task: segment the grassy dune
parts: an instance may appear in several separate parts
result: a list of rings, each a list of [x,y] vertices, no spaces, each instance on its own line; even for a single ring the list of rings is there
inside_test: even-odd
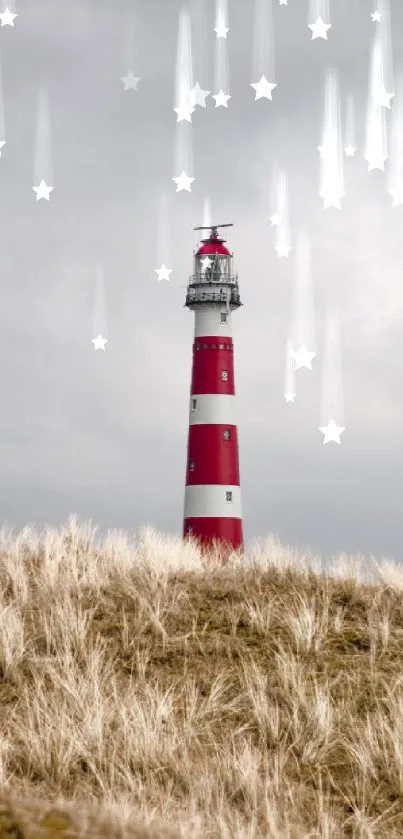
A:
[[[217,552],[202,557],[196,545],[160,536],[147,527],[135,539],[114,531],[101,541],[90,524],[81,525],[73,516],[61,530],[46,529],[40,536],[27,527],[19,536],[3,528],[0,540],[0,839],[96,836],[166,839],[177,837],[200,839],[340,839],[344,837],[395,839],[403,837],[403,572],[392,562],[341,556],[325,574],[317,557],[298,555],[271,538],[257,544],[243,557],[232,554],[224,564]]]

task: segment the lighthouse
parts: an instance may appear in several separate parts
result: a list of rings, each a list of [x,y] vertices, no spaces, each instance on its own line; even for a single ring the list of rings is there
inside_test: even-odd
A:
[[[183,536],[190,535],[198,540],[202,550],[218,543],[224,548],[243,550],[243,536],[237,428],[235,406],[234,353],[232,335],[232,311],[241,306],[237,275],[233,274],[233,256],[225,246],[224,239],[218,237],[217,229],[234,225],[227,224],[208,227],[197,227],[193,230],[210,230],[209,237],[201,240],[202,244],[194,254],[193,274],[189,277],[185,306],[195,312],[192,373],[191,377]]]

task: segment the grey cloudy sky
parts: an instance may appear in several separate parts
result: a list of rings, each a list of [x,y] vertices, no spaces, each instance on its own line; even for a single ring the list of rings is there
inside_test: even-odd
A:
[[[0,162],[0,384],[0,518],[20,528],[29,523],[59,525],[73,512],[105,528],[133,529],[152,522],[161,532],[182,533],[193,316],[183,305],[197,239],[192,227],[203,223],[203,200],[209,196],[214,222],[234,222],[226,243],[236,256],[243,307],[233,315],[242,497],[246,540],[273,532],[286,542],[327,554],[338,550],[370,552],[402,558],[403,437],[402,308],[403,205],[392,210],[384,172],[368,172],[363,155],[370,50],[374,27],[371,0],[330,0],[332,26],[328,40],[310,40],[307,0],[289,0],[288,8],[273,2],[277,85],[272,101],[255,101],[250,81],[254,2],[250,0],[230,0],[228,45],[230,100],[228,109],[214,107],[212,98],[192,116],[194,182],[191,193],[175,191],[173,166],[176,119],[173,109],[180,0],[136,0],[136,55],[128,60],[126,37],[129,3],[117,0],[18,0],[16,25],[0,31],[6,139]],[[278,259],[264,201],[270,202],[270,179],[274,158],[288,173],[292,246],[302,226],[312,237],[317,353],[312,372],[298,371],[296,403],[284,403],[284,363],[295,263],[295,247],[288,259]],[[355,159],[345,158],[345,192],[341,211],[324,209],[318,190],[325,73],[328,66],[339,70],[342,107],[348,93],[354,94],[358,151]],[[335,294],[340,306],[346,431],[340,444],[323,445],[321,425],[321,360],[325,304]],[[43,87],[48,91],[51,115],[54,187],[50,202],[36,200],[32,190],[38,90]],[[214,2],[191,0],[190,9],[205,23],[193,29],[194,79],[214,93]],[[102,261],[105,275],[109,342],[105,353],[92,350],[92,328],[95,264]],[[170,283],[156,281],[159,205],[163,191],[169,195],[173,270]],[[394,70],[403,48],[403,7],[391,0]],[[137,93],[125,92],[119,79],[130,67],[142,80]]]

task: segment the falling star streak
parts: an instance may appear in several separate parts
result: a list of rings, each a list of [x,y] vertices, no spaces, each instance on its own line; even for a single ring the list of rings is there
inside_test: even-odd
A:
[[[228,108],[228,102],[231,97],[229,93],[229,73],[227,47],[227,42],[226,37],[217,37],[214,47],[215,51],[215,65],[214,72],[216,93],[212,96],[215,101],[215,108],[222,107]]]
[[[329,0],[310,0],[309,4],[308,27],[311,32],[311,40],[320,39],[328,40],[328,33],[331,27],[329,8]]]
[[[5,131],[4,108],[3,90],[2,75],[2,62],[1,51],[0,53],[0,158],[2,155],[2,150],[6,143],[5,136]]]
[[[210,62],[208,61],[209,51],[209,46],[211,38],[210,31],[207,34],[205,0],[191,0],[191,10],[190,14],[191,24],[192,61],[193,77],[197,79],[192,88],[189,98],[189,104],[193,107],[197,106],[206,108],[206,98],[212,93],[205,84],[210,68]]]
[[[176,68],[175,91],[175,103],[174,110],[177,116],[177,122],[186,121],[192,123],[191,116],[195,109],[191,103],[193,84],[192,59],[191,46],[191,25],[189,12],[184,8],[180,10],[179,19],[179,26]]]
[[[293,403],[296,396],[296,385],[295,366],[295,362],[292,354],[293,350],[292,341],[288,338],[286,346],[285,373],[284,396],[286,403]]]
[[[45,90],[41,89],[38,94],[37,117],[35,149],[34,160],[34,184],[33,188],[37,196],[37,202],[41,197],[50,200],[50,192],[54,190],[53,181],[53,174],[51,144],[51,133],[49,103],[47,94]]]
[[[323,443],[334,442],[340,443],[340,436],[345,429],[343,395],[339,321],[337,309],[329,306],[326,315],[321,390],[321,424],[319,429],[324,435]]]
[[[142,79],[134,72],[133,67],[137,67],[137,50],[136,37],[137,27],[134,7],[131,5],[123,16],[124,25],[123,46],[123,56],[124,66],[128,68],[126,74],[120,79],[124,86],[124,91],[138,91],[138,84]]]
[[[280,171],[278,176],[277,199],[278,214],[279,218],[276,228],[276,243],[275,248],[278,257],[288,257],[291,249],[290,242],[290,225],[288,199],[288,181],[286,171]]]
[[[389,28],[387,24],[388,16],[383,25],[378,27],[373,38],[373,46],[371,56],[370,76],[371,80],[371,87],[370,92],[376,108],[378,109],[384,107],[390,110],[394,92],[392,88],[393,84],[393,76],[391,62],[391,48]]]
[[[178,119],[175,126],[174,163],[175,174],[172,179],[176,185],[176,192],[184,191],[191,192],[191,185],[195,179],[193,173],[193,159],[191,113],[195,110],[190,104],[190,97],[192,85],[192,68],[190,35],[191,31],[189,14],[186,9],[182,9],[179,18],[179,26],[177,60],[176,67],[176,96],[179,97],[178,112]]]
[[[345,139],[345,145],[344,150],[347,157],[354,157],[356,150],[357,150],[355,136],[355,127],[354,104],[353,96],[350,93],[347,98],[346,116]]]
[[[337,74],[334,69],[329,69],[326,76],[325,95],[325,107],[323,136],[320,160],[320,186],[319,195],[324,199],[324,208],[333,207],[340,209],[340,201],[344,194],[343,160],[341,139],[340,120],[339,88]]]
[[[265,216],[270,222],[271,227],[275,226],[279,223],[280,219],[278,211],[278,191],[279,169],[277,159],[274,158],[271,165],[271,171],[268,188],[262,187],[261,190],[261,200],[262,210]]]
[[[94,345],[95,350],[101,349],[105,351],[105,344],[109,341],[106,337],[107,331],[107,322],[105,292],[105,283],[104,272],[102,264],[99,261],[96,266],[95,281],[95,289],[93,311],[93,331],[94,337],[91,341]]]
[[[377,86],[373,92],[374,98],[380,97],[380,101],[385,107],[389,107],[395,91],[393,65],[392,43],[391,36],[391,17],[389,0],[384,0],[380,3],[381,11],[381,17],[374,30],[374,36],[378,40],[380,47],[380,75],[374,80]],[[385,93],[390,95],[389,106],[388,103],[388,97]]]
[[[304,231],[298,232],[296,247],[296,263],[292,310],[291,329],[291,341],[293,349],[293,357],[295,361],[295,370],[305,367],[312,370],[311,363],[312,359],[316,354],[312,284],[311,245],[310,236]]]
[[[229,30],[228,25],[228,19],[227,0],[216,0],[216,10],[215,31],[217,39],[227,38],[227,34]]]
[[[367,108],[365,158],[368,163],[368,171],[376,169],[384,171],[384,164],[387,159],[387,142],[385,116],[384,108],[378,107],[375,100],[374,93],[378,90],[382,79],[381,46],[379,37],[375,37],[372,47],[370,62],[369,83]]]
[[[252,79],[251,86],[255,92],[255,100],[265,98],[272,101],[272,92],[276,86],[275,79],[275,63],[273,30],[272,9],[272,0],[255,0],[254,26],[252,58]]]
[[[388,192],[393,200],[392,206],[395,207],[403,204],[403,70],[399,70],[396,96],[394,100],[391,125],[391,149],[390,160],[388,166]]]
[[[172,266],[172,255],[170,223],[169,202],[167,195],[163,193],[160,199],[159,205],[158,224],[157,262],[160,268],[154,270],[157,274],[158,281],[165,280],[169,281],[173,269],[167,266]]]

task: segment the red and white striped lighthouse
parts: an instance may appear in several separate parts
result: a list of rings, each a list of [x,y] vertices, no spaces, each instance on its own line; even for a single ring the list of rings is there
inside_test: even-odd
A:
[[[198,540],[202,548],[208,548],[215,541],[230,548],[243,550],[243,532],[238,451],[238,438],[235,409],[235,392],[232,329],[232,311],[241,306],[237,275],[233,275],[232,262],[233,256],[222,243],[226,240],[217,237],[217,228],[231,225],[193,228],[197,230],[211,230],[210,235],[194,254],[194,272],[189,278],[185,305],[195,312],[192,377],[191,381],[183,537],[189,534]]]

